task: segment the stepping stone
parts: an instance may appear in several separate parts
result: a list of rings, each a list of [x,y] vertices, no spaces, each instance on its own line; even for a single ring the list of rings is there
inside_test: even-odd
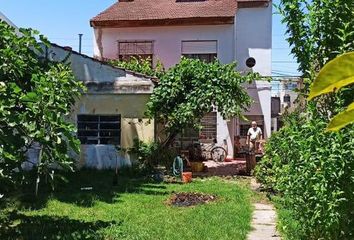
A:
[[[277,231],[276,228],[276,213],[273,206],[270,204],[265,204],[255,203],[254,205],[255,211],[253,212],[252,225],[252,229],[247,239],[250,240],[281,240],[280,236]]]

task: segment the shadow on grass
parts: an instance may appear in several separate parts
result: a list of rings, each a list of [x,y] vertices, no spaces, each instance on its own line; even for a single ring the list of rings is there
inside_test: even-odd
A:
[[[119,176],[115,184],[114,183],[115,175],[113,171],[105,171],[83,170],[78,172],[67,174],[65,173],[66,183],[62,182],[56,186],[55,192],[50,191],[46,185],[41,185],[39,197],[35,198],[32,193],[28,192],[21,197],[20,201],[23,208],[40,209],[45,207],[49,198],[60,200],[58,201],[74,204],[83,207],[91,207],[98,201],[99,201],[111,204],[120,202],[120,196],[124,193],[129,193],[151,195],[166,195],[171,193],[166,190],[166,186],[160,185],[148,178],[132,178],[125,176]]]
[[[98,231],[113,225],[121,225],[122,223],[98,221],[92,222],[87,222],[70,219],[65,217],[45,216],[28,216],[15,212],[11,212],[6,215],[2,215],[0,219],[0,239],[4,240],[23,239],[29,240],[42,239],[49,239],[47,240],[56,239],[104,239],[103,234]]]

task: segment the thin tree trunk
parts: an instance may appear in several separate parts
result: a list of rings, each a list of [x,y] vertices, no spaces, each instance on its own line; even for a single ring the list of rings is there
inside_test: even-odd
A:
[[[35,188],[35,196],[38,197],[39,184],[40,180],[40,169],[39,169],[40,167],[42,155],[42,148],[41,146],[39,153],[38,161],[37,166],[37,176]]]
[[[178,132],[176,131],[171,133],[170,133],[166,140],[164,141],[163,146],[165,148],[169,148],[171,146],[175,139],[178,134]]]

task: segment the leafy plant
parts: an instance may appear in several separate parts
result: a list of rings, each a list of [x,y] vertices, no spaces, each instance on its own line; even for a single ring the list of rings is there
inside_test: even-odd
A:
[[[323,131],[328,123],[317,116],[311,119],[307,113],[297,114],[289,116],[286,126],[278,133],[271,137],[266,149],[266,158],[257,166],[256,173],[258,179],[264,184],[267,189],[272,189],[285,200],[283,206],[297,223],[301,223],[300,231],[289,239],[352,239],[354,235],[352,226],[354,222],[354,207],[352,203],[354,199],[354,162],[352,158],[354,151],[354,127],[348,127],[339,132],[333,133]],[[286,229],[288,222],[282,222],[281,225]]]
[[[22,164],[29,161],[27,153],[36,144],[40,150],[40,161],[37,165],[39,175],[51,173],[50,167],[55,163],[66,169],[72,169],[72,158],[68,155],[69,151],[79,152],[79,142],[76,138],[74,125],[69,123],[68,119],[71,112],[71,107],[84,90],[84,86],[74,78],[69,66],[50,62],[45,59],[40,59],[37,54],[43,50],[36,38],[39,32],[28,29],[20,29],[21,35],[16,35],[15,30],[4,22],[0,21],[0,168],[2,172],[0,179],[2,183],[12,184],[21,183],[27,180],[23,174]],[[49,45],[48,41],[42,35],[38,36],[44,44]]]
[[[354,88],[350,84],[338,91],[318,97],[304,105],[294,113],[283,119],[285,125],[279,133],[273,135],[266,147],[266,155],[257,168],[256,173],[258,179],[264,184],[266,189],[274,190],[281,198],[281,212],[286,212],[286,218],[280,218],[280,226],[285,233],[285,237],[291,239],[353,239],[354,234],[352,226],[354,222],[354,212],[352,203],[354,198],[353,184],[354,178],[354,163],[352,159],[354,146],[352,141],[354,132],[352,125],[348,125],[342,130],[335,132],[326,132],[325,130],[330,119],[344,109],[353,99]],[[283,21],[287,26],[288,41],[305,79],[302,95],[306,96],[315,77],[323,66],[339,55],[354,50],[354,14],[353,9],[354,1],[320,0],[280,0],[279,11],[283,17]],[[334,80],[345,76],[348,72],[349,66],[340,69],[341,73],[331,78],[326,77],[326,83],[319,87],[316,92],[309,93],[311,98],[333,90],[333,86],[338,87]],[[323,77],[327,74],[319,73],[319,77]]]
[[[280,4],[277,6],[279,13],[283,16],[282,22],[286,24],[287,28],[287,40],[291,48],[291,52],[296,58],[299,65],[299,69],[309,81],[308,84],[312,82],[314,74],[320,70],[329,60],[334,59],[337,55],[354,49],[354,12],[352,11],[354,4],[353,0],[344,1],[332,0],[280,0]]]
[[[218,61],[209,63],[196,59],[192,59],[182,58],[180,62],[160,77],[159,82],[148,102],[148,108],[147,115],[163,125],[168,136],[163,144],[168,147],[173,141],[177,134],[188,127],[192,127],[196,128],[200,127],[200,121],[203,116],[212,111],[215,106],[219,112],[225,119],[235,116],[241,115],[251,104],[251,99],[242,85],[244,83],[250,82],[260,78],[259,74],[251,73],[244,75],[236,71],[236,63],[228,64],[222,64]]]
[[[148,76],[160,78],[164,73],[165,71],[163,64],[159,61],[158,60],[155,67],[153,67],[151,58],[146,58],[146,59],[137,57],[133,57],[126,61],[120,60],[111,60],[109,63],[114,66],[126,69],[127,70],[133,71],[135,72],[144,74]]]
[[[310,100],[318,96],[323,94],[337,91],[346,86],[350,84],[354,83],[354,52],[344,54],[336,58],[325,65],[316,78],[313,83],[311,87],[310,92],[308,99]],[[354,122],[354,102],[345,111],[340,113],[334,117],[328,125],[327,130],[331,130],[333,131],[338,130],[349,124]]]
[[[154,169],[157,165],[161,165],[166,167],[166,169],[170,169],[173,161],[177,154],[173,149],[164,148],[160,143],[156,142],[152,142],[146,143],[138,139],[134,139],[134,145],[129,151],[136,156],[142,169],[145,169],[150,171]]]

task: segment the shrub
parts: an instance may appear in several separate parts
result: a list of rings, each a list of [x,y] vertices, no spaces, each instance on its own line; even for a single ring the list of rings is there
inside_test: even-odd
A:
[[[137,158],[141,168],[151,170],[153,170],[156,166],[161,165],[166,167],[166,169],[170,169],[173,161],[177,154],[174,149],[166,148],[161,144],[157,142],[150,142],[146,143],[138,139],[134,139],[134,145],[129,151],[130,153],[135,154]]]
[[[324,131],[328,122],[308,112],[304,117],[296,113],[290,117],[285,127],[278,133],[272,136],[266,148],[266,155],[257,168],[256,173],[258,179],[265,184],[266,188],[273,189],[283,196],[285,208],[289,209],[295,221],[300,222],[302,231],[293,239],[353,239],[354,235],[354,187],[354,163],[353,159],[354,149],[354,127],[350,126],[337,133],[329,133]],[[282,221],[282,225],[286,227],[287,223]]]

